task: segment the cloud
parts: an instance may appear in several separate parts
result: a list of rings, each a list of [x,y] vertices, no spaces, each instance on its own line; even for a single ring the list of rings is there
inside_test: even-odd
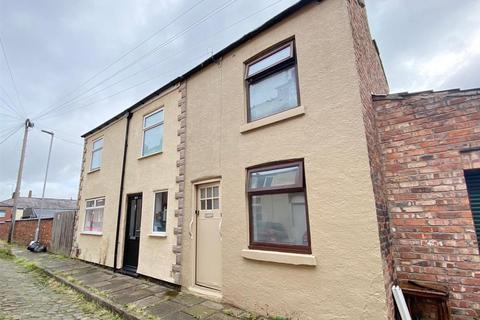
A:
[[[18,0],[14,1],[0,1],[0,33],[7,46],[9,58],[26,112],[30,116],[36,115],[48,107],[56,106],[79,95],[63,113],[55,112],[59,116],[35,121],[36,128],[30,134],[22,190],[22,195],[33,189],[34,195],[40,195],[45,167],[49,138],[36,129],[54,129],[58,138],[54,144],[47,196],[69,198],[77,195],[82,149],[80,135],[115,115],[202,60],[213,51],[217,51],[292,4],[297,0],[284,0],[261,12],[259,10],[278,0],[250,1],[237,1],[223,11],[137,63],[133,62],[221,5],[225,0],[204,0],[193,10],[164,30],[150,41],[83,87],[79,85],[131,48],[192,6],[192,2],[185,0],[149,0],[127,1],[105,0],[63,1],[49,0],[39,1]],[[378,43],[392,91],[411,91],[457,87],[480,87],[480,27],[480,2],[476,0],[367,0],[367,7],[372,31]],[[18,132],[0,147],[0,200],[10,197],[16,179],[22,134]],[[0,57],[0,86],[9,92],[10,100],[0,88],[0,95],[13,105],[17,104],[4,61]],[[0,140],[9,129],[22,122],[0,115]],[[118,74],[96,86],[101,81],[118,72]],[[132,67],[119,71],[131,62]]]
[[[405,91],[418,91],[430,89],[442,90],[452,87],[468,88],[480,86],[480,79],[469,66],[475,65],[479,58],[480,28],[480,2],[473,0],[458,1],[440,0],[435,1],[391,0],[371,0],[366,3],[369,9],[370,23],[373,34],[377,40],[392,92]]]
[[[164,30],[150,41],[82,87],[78,86],[141,41],[151,35],[194,4],[190,1],[182,0],[95,1],[89,0],[72,2],[47,0],[41,2],[19,0],[15,1],[0,1],[0,33],[7,46],[9,57],[27,114],[31,117],[52,106],[57,106],[80,95],[69,104],[72,108],[57,112],[57,117],[34,120],[36,128],[30,132],[22,189],[23,196],[33,189],[34,195],[41,195],[48,147],[48,138],[37,129],[54,130],[58,138],[54,143],[52,160],[46,194],[50,197],[68,198],[77,196],[82,150],[80,135],[115,115],[207,57],[209,52],[218,50],[254,28],[270,17],[292,4],[297,0],[284,0],[230,28],[232,24],[279,0],[267,0],[255,3],[248,1],[237,1],[216,15],[150,55],[146,55],[150,51],[224,3],[224,0],[204,0],[195,8]],[[22,135],[20,131],[0,146],[0,200],[10,197],[16,178]],[[14,97],[4,61],[0,58],[0,84]],[[20,125],[21,121],[0,116],[0,140],[8,128]],[[137,63],[132,63],[141,55],[147,56]],[[120,71],[131,62],[133,67]],[[118,72],[111,80],[106,78]],[[107,80],[96,86],[101,80]]]

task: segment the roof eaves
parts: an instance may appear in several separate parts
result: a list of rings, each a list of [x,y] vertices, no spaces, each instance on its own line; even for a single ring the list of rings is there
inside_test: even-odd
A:
[[[155,97],[161,94],[175,84],[184,80],[190,76],[208,66],[212,63],[218,61],[218,59],[252,38],[267,29],[293,14],[308,4],[315,2],[320,2],[323,0],[299,0],[299,1],[278,14],[257,28],[246,34],[237,40],[202,62],[182,75],[172,80],[136,103],[110,119],[82,135],[81,137],[84,138],[90,135],[132,112],[133,110],[146,103]]]

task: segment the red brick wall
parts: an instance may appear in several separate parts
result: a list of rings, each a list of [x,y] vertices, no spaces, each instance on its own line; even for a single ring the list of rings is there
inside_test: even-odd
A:
[[[394,241],[393,249],[397,278],[405,280],[414,280],[440,284],[448,287],[450,292],[449,305],[453,319],[474,319],[480,316],[480,257],[464,176],[464,169],[480,168],[480,151],[459,153],[462,149],[480,146],[480,90],[460,91],[452,91],[391,95],[384,98],[374,97],[377,114],[377,123],[380,133],[384,159],[386,187]]]
[[[9,225],[10,225],[9,223],[1,222],[0,223],[0,240],[7,241],[8,239]]]
[[[15,227],[14,242],[18,244],[24,245],[28,245],[34,238],[37,225],[37,220],[17,220],[15,223]],[[52,218],[48,219],[41,220],[40,231],[40,242],[45,245],[49,248],[51,244],[52,234],[53,219]],[[10,222],[5,223],[0,223],[0,239],[7,240],[8,236],[8,230],[10,226]]]
[[[0,217],[0,222],[9,221],[10,221],[11,217],[12,208],[10,207],[4,207],[0,206],[0,210],[5,211],[6,214],[4,218]]]
[[[394,307],[391,289],[394,278],[393,262],[391,251],[391,236],[389,218],[387,209],[382,164],[381,150],[379,146],[379,137],[376,126],[375,112],[371,94],[373,92],[377,94],[384,94],[388,93],[388,86],[381,62],[375,46],[371,38],[365,7],[357,0],[347,0],[347,4],[350,18],[355,54],[355,60],[359,77],[359,86],[368,150],[371,172],[371,177],[375,196],[376,210],[384,272],[384,277],[388,311],[388,318],[393,320],[394,314]]]

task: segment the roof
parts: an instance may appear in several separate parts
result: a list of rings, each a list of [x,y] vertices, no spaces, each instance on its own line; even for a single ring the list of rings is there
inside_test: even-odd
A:
[[[237,40],[202,62],[182,75],[172,80],[125,110],[86,133],[81,136],[83,138],[103,128],[121,118],[135,109],[151,100],[155,97],[161,95],[166,90],[176,84],[186,79],[192,75],[213,63],[226,54],[230,52],[257,35],[295,13],[307,5],[314,2],[319,2],[322,0],[299,0],[298,2],[278,14],[257,28],[241,37],[241,38]]]
[[[29,208],[23,211],[22,219],[33,219],[38,218],[38,216],[43,219],[47,219],[52,218],[58,213],[74,213],[75,211],[76,210],[55,209],[41,209]]]
[[[5,202],[0,202],[0,207],[12,207],[12,205]]]
[[[43,206],[44,209],[63,210],[77,210],[77,201],[69,199],[63,199],[45,198]],[[17,208],[21,209],[30,208],[38,209],[42,206],[41,203],[42,199],[33,197],[19,197],[18,201]],[[13,199],[9,199],[1,202],[7,206],[13,206]]]
[[[438,94],[463,94],[480,95],[480,88],[464,89],[455,88],[455,89],[442,90],[438,91],[430,90],[414,92],[404,92],[388,94],[373,94],[373,101],[388,100],[400,100],[407,99],[413,96],[423,95]]]

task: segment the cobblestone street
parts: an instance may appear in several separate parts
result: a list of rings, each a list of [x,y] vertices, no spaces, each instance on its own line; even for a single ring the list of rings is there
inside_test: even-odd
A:
[[[104,320],[111,319],[118,319],[117,317],[91,303],[84,301],[79,295],[51,280],[44,279],[36,272],[30,270],[21,265],[16,264],[13,260],[4,259],[0,259],[0,320],[23,319],[100,319]]]

